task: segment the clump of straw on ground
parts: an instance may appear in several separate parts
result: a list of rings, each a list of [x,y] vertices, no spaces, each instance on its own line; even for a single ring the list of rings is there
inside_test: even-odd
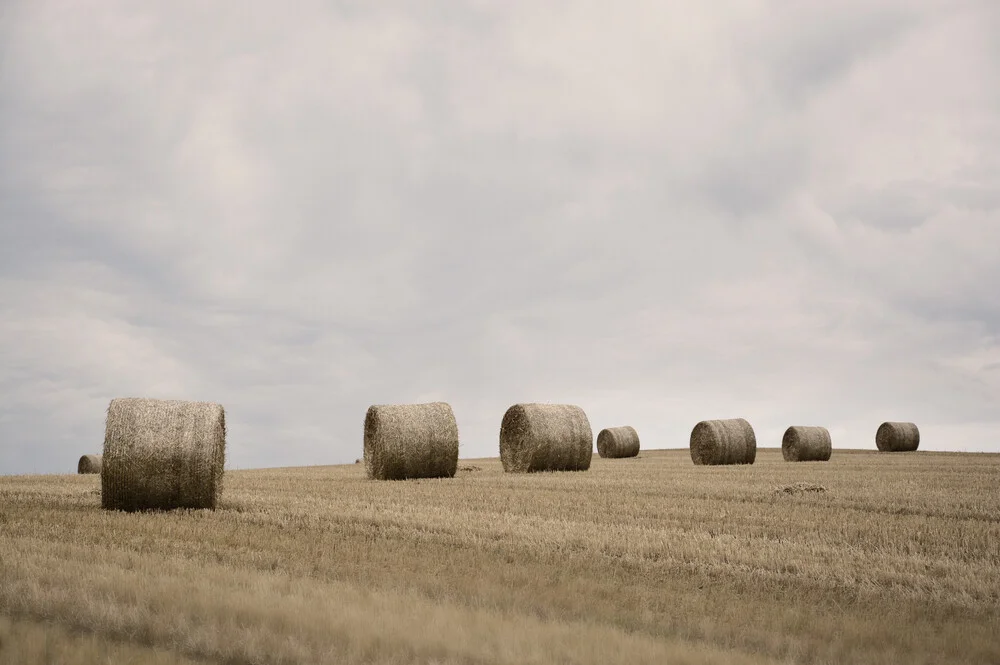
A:
[[[776,488],[775,492],[779,494],[797,495],[807,493],[824,493],[827,491],[826,487],[818,484],[806,482],[799,482],[789,485],[781,486]]]

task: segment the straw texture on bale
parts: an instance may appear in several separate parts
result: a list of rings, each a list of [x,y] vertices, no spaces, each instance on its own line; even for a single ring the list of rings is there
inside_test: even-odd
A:
[[[623,427],[605,428],[599,432],[596,443],[599,455],[603,458],[625,458],[638,456],[640,448],[639,436],[632,426],[621,426]]]
[[[96,474],[101,473],[102,461],[102,455],[97,455],[90,454],[81,456],[78,463],[78,474]]]
[[[916,425],[910,422],[883,422],[876,432],[876,446],[879,451],[890,452],[898,452],[917,451],[920,440],[919,430]]]
[[[756,455],[756,438],[752,427],[744,418],[702,421],[693,428],[690,438],[690,451],[693,462],[698,465],[754,464]]]
[[[364,429],[364,461],[367,477],[379,480],[399,480],[413,478],[454,477],[457,467],[459,448],[459,437],[456,419],[450,405],[443,402],[396,405],[372,405],[367,411]]]
[[[223,406],[214,403],[136,398],[120,398],[112,400],[108,408],[102,470],[102,508],[124,510],[215,509],[221,492],[224,464],[226,428]]]
[[[585,412],[576,405],[530,403],[513,405],[506,412],[502,420],[499,443],[501,460],[505,472],[520,473],[543,471],[583,471],[589,469],[594,445],[591,426]]]
[[[832,453],[832,441],[829,431],[823,427],[791,426],[784,433],[782,441],[782,454],[785,461],[828,461]]]

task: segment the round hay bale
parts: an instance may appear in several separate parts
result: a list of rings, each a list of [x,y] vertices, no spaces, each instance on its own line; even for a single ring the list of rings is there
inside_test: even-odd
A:
[[[632,426],[621,426],[623,427],[605,428],[599,432],[596,443],[599,455],[603,458],[625,458],[638,456],[640,448],[639,436]]]
[[[916,425],[910,422],[883,422],[877,430],[875,438],[877,449],[884,452],[898,452],[917,451],[920,440],[919,430]]]
[[[829,432],[825,427],[791,426],[785,432],[782,439],[782,454],[785,461],[828,461],[832,453],[832,440]]]
[[[756,438],[752,427],[744,418],[704,421],[699,422],[692,431],[690,439],[690,451],[693,462],[697,465],[754,464],[756,454]]]
[[[221,491],[224,463],[226,427],[223,406],[214,403],[134,398],[112,399],[108,409],[102,471],[102,508],[128,511],[176,509],[180,508],[215,509]]]
[[[101,473],[102,463],[102,455],[87,454],[82,456],[79,460],[78,465],[78,474],[97,474]]]
[[[379,480],[398,480],[414,478],[454,477],[457,467],[459,448],[459,437],[456,419],[450,405],[443,402],[421,404],[391,405],[372,405],[367,411],[364,429],[364,461],[367,477]]]
[[[572,405],[531,403],[513,405],[506,412],[502,420],[499,443],[501,460],[505,472],[520,473],[543,471],[584,471],[590,468],[593,449],[592,429],[585,413],[580,407]]]

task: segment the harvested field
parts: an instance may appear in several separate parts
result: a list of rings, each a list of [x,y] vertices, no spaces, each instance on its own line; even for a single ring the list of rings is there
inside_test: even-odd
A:
[[[133,513],[100,510],[100,479],[93,475],[0,477],[0,663],[88,662],[369,663],[1000,663],[996,624],[1000,611],[1000,455],[920,452],[894,455],[841,449],[824,464],[787,464],[778,448],[759,448],[754,465],[695,466],[687,450],[647,450],[627,463],[595,457],[588,473],[505,474],[498,459],[461,460],[456,477],[387,483],[368,481],[363,465],[226,471],[226,490],[216,510]]]

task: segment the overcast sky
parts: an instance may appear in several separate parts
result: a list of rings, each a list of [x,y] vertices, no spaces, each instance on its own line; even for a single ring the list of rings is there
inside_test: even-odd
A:
[[[646,448],[681,448],[698,420],[744,416],[754,425],[760,446],[776,446],[789,424],[828,426],[836,448],[870,448],[882,420],[914,420],[922,430],[921,450],[1000,451],[1000,4],[993,0],[626,2],[266,2],[6,0],[0,16],[0,473],[73,472],[80,454],[101,451],[106,407],[117,396],[217,401],[227,409],[229,468],[345,463],[361,456],[364,415],[369,404],[448,400],[458,416],[462,457],[496,456],[503,412],[514,402],[568,402],[583,406],[594,428],[633,424]]]

